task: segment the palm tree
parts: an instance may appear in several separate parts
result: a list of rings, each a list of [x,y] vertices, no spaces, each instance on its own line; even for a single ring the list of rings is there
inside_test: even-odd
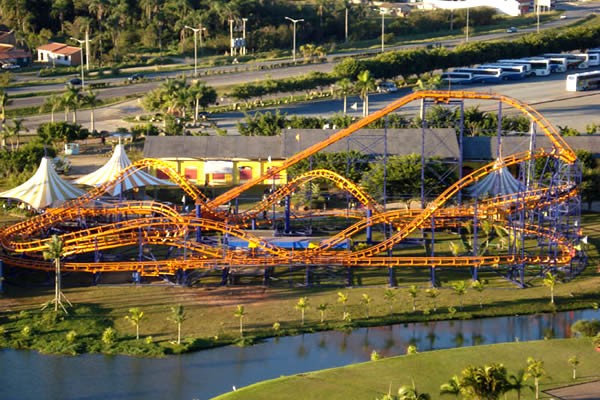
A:
[[[463,298],[466,293],[467,288],[466,285],[465,281],[457,281],[459,282],[455,282],[452,286],[454,290],[455,294],[459,295],[459,302],[460,308],[462,311],[463,307]]]
[[[345,115],[347,112],[347,97],[353,93],[353,85],[349,78],[344,78],[336,82],[336,87],[335,91],[336,97],[340,97],[343,98],[343,114]]]
[[[411,285],[408,290],[408,293],[411,298],[412,302],[413,313],[415,310],[416,312],[416,298],[418,294],[418,289],[415,285]]]
[[[343,304],[343,314],[346,314],[346,304],[349,298],[348,294],[347,293],[345,294],[341,292],[338,292],[338,297],[337,301]]]
[[[321,303],[317,308],[317,309],[320,313],[320,322],[323,323],[324,321],[324,314],[325,312],[328,308],[328,303]]]
[[[182,323],[186,320],[186,314],[185,314],[183,306],[180,304],[175,305],[177,306],[171,307],[171,316],[169,320],[177,324],[178,328],[178,333],[177,344],[181,344],[181,327]]]
[[[23,124],[24,120],[22,119],[13,119],[9,122],[12,122],[12,127],[7,123],[3,125],[1,134],[2,140],[2,147],[6,147],[6,138],[16,137],[17,142],[16,147],[19,148],[19,135],[20,131],[24,130],[28,131],[28,128],[23,128]],[[11,140],[11,151],[15,151],[15,143]]]
[[[505,367],[501,364],[493,364],[480,367],[469,366],[462,371],[463,376],[460,382],[461,392],[469,398],[485,400],[497,400],[499,396],[509,390],[509,385],[507,380]]]
[[[431,400],[431,396],[429,394],[423,393],[418,392],[415,385],[413,380],[412,385],[405,385],[400,387],[398,393],[398,400]]]
[[[73,111],[73,123],[77,123],[77,107],[80,102],[80,94],[81,88],[73,86],[69,84],[65,93],[63,96],[63,100],[65,105],[65,116],[71,108]]]
[[[243,319],[245,315],[246,315],[245,310],[243,305],[238,305],[236,310],[234,313],[234,317],[239,318],[240,326],[240,335],[243,336]]]
[[[460,378],[456,375],[454,375],[448,382],[441,385],[440,388],[440,395],[454,395],[457,400],[460,393],[461,393]]]
[[[485,289],[485,282],[480,280],[476,280],[472,282],[471,287],[476,290],[479,294],[479,299],[480,307],[482,310],[483,306],[483,294],[482,294]]]
[[[139,326],[144,314],[140,309],[136,307],[137,308],[131,308],[129,309],[130,315],[126,316],[125,315],[125,319],[129,321],[135,326],[136,330],[136,340],[139,340]]]
[[[390,309],[389,313],[392,314],[393,312],[393,305],[396,301],[397,300],[396,295],[396,291],[392,289],[386,289],[384,293],[384,299],[389,305]]]
[[[62,106],[62,98],[55,94],[53,94],[46,98],[44,103],[40,108],[40,112],[43,112],[49,108],[51,112],[51,122],[53,123],[55,122],[54,115],[55,111]]]
[[[526,383],[527,378],[523,369],[520,369],[516,374],[512,374],[508,377],[509,387],[509,391],[517,391],[517,400],[521,400],[521,394],[522,390],[528,388],[533,391],[534,387]]]
[[[211,87],[206,86],[205,82],[197,80],[190,86],[188,90],[189,94],[195,102],[194,113],[194,126],[196,125],[198,117],[199,109],[200,107],[205,108],[210,104],[215,102],[217,97],[215,89]]]
[[[580,362],[577,356],[575,355],[571,357],[568,360],[569,365],[572,367],[573,371],[573,380],[576,380],[576,373],[577,367],[580,363]]]
[[[369,313],[369,307],[372,300],[367,294],[362,294],[361,304],[365,305],[366,313],[366,318],[368,319],[370,318]]]
[[[549,288],[550,288],[551,299],[550,303],[554,305],[554,288],[557,282],[556,276],[551,273],[552,272],[548,272],[547,271],[546,276],[543,280],[543,285]]]
[[[5,112],[6,106],[12,104],[12,100],[9,100],[9,97],[7,93],[4,89],[0,89],[0,120],[3,124],[5,121]]]
[[[57,235],[53,235],[47,243],[46,248],[43,253],[44,260],[54,260],[55,266],[55,296],[53,300],[45,304],[42,309],[46,308],[48,304],[53,303],[54,305],[54,311],[57,312],[59,305],[67,315],[68,313],[62,302],[63,298],[71,307],[72,305],[64,295],[61,290],[61,259],[64,255],[64,249],[62,240]]]
[[[534,382],[536,395],[536,400],[539,400],[539,383],[540,379],[546,375],[546,371],[543,367],[543,361],[536,360],[530,356],[527,360],[527,372],[525,376],[525,380],[529,377],[534,378]]]
[[[369,70],[364,70],[357,75],[357,81],[355,85],[360,94],[360,97],[363,101],[363,117],[367,117],[369,108],[368,101],[368,93],[376,89],[375,80],[371,74]]]
[[[98,97],[97,93],[92,91],[88,91],[86,96],[85,96],[83,100],[85,104],[90,106],[91,111],[90,128],[90,132],[94,133],[95,129],[95,125],[94,112],[95,108],[96,108],[102,104],[102,102]]]
[[[430,288],[432,289],[428,289],[424,292],[426,292],[427,296],[431,298],[432,303],[434,311],[437,311],[437,308],[436,299],[439,295],[439,290],[436,288]]]
[[[304,326],[305,316],[305,311],[309,308],[308,305],[308,301],[309,301],[308,297],[301,297],[295,307],[295,309],[301,311],[301,325]]]

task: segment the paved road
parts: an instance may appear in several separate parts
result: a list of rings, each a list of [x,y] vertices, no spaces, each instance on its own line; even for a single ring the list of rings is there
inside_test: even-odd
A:
[[[265,79],[266,75],[270,75],[274,79],[300,75],[312,71],[330,72],[335,64],[332,59],[342,53],[328,55],[329,63],[305,65],[278,69],[259,71],[253,71],[203,77],[207,84],[215,87]],[[551,29],[558,26],[570,23],[589,14],[593,10],[600,10],[600,0],[574,6],[567,3],[559,5],[566,10],[567,19],[553,21],[543,25],[542,29]],[[123,96],[136,93],[143,94],[159,86],[161,81],[104,89],[98,91],[99,98],[105,98]],[[64,84],[47,85],[7,89],[9,94],[25,93],[45,91],[64,91]],[[45,97],[38,96],[29,98],[15,99],[9,109],[18,107],[39,106],[43,104]],[[193,70],[159,73],[146,75],[150,78],[163,78],[171,77],[185,73],[190,77]],[[477,36],[475,40],[492,40],[504,37],[518,37],[519,34],[495,33],[487,35]],[[447,47],[451,48],[463,42],[463,38],[445,40],[438,42]],[[387,50],[405,49],[424,46],[422,42],[413,44],[391,47]],[[227,66],[204,69],[201,70],[221,70],[225,71],[237,68],[241,68],[244,66]],[[124,78],[111,78],[94,82],[109,82],[113,84],[121,84]],[[360,53],[369,52],[378,53],[378,49],[360,51]],[[257,63],[264,65],[282,62],[280,61]],[[534,27],[520,31],[525,32],[535,31]],[[357,52],[343,53],[349,55]]]

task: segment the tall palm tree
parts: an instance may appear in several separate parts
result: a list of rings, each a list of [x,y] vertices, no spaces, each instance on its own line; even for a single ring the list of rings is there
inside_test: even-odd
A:
[[[2,130],[2,146],[5,147],[6,145],[5,140],[9,137],[16,137],[16,148],[18,148],[20,144],[19,141],[19,133],[22,131],[28,131],[28,129],[23,126],[24,119],[13,119],[9,121],[13,123],[11,127],[8,123],[3,125]],[[11,151],[15,151],[15,143],[11,139]]]
[[[422,393],[417,390],[413,381],[411,385],[405,385],[400,387],[398,393],[398,400],[431,400],[431,396],[426,393]]]
[[[408,293],[411,298],[412,302],[413,313],[415,310],[416,312],[416,298],[418,294],[418,289],[415,285],[411,285],[408,290]]]
[[[546,376],[546,372],[543,366],[543,361],[537,360],[531,357],[527,358],[527,372],[524,379],[526,379],[530,377],[534,378],[535,391],[536,395],[536,400],[539,400],[539,382],[542,378]]]
[[[476,280],[472,282],[471,287],[479,293],[479,299],[480,307],[482,310],[483,306],[483,291],[485,290],[485,286],[486,286],[485,282],[480,280]]]
[[[535,388],[531,385],[526,383],[527,377],[524,370],[520,369],[516,374],[512,374],[508,377],[509,387],[509,391],[516,391],[517,395],[517,400],[521,400],[521,393],[523,389],[529,389],[533,391]]]
[[[346,293],[338,292],[338,297],[337,301],[343,304],[343,314],[346,314],[346,304],[349,298],[348,293]]]
[[[195,102],[194,113],[194,125],[195,127],[198,117],[199,109],[200,107],[205,108],[210,104],[215,102],[217,98],[217,94],[214,88],[208,86],[202,81],[197,80],[189,87],[188,92],[190,96]]]
[[[172,307],[171,308],[171,317],[167,318],[171,321],[177,324],[178,328],[178,335],[177,344],[181,344],[181,327],[182,323],[186,320],[187,317],[181,304],[177,304],[176,306]]]
[[[509,384],[506,375],[507,373],[505,367],[501,364],[493,364],[480,367],[469,366],[462,371],[463,376],[460,382],[460,386],[463,394],[468,398],[484,400],[496,400],[504,393],[509,390]]]
[[[436,299],[439,295],[439,290],[436,288],[430,288],[432,289],[428,289],[425,291],[427,295],[431,300],[433,307],[434,311],[437,311],[437,308]]]
[[[42,309],[46,308],[48,304],[53,303],[54,305],[54,311],[57,312],[59,305],[66,314],[69,314],[62,302],[63,298],[71,307],[72,305],[64,295],[61,290],[61,259],[64,255],[64,249],[62,240],[57,235],[53,235],[46,245],[46,249],[43,253],[44,260],[54,260],[55,266],[55,295],[54,299],[48,302]]]
[[[323,323],[324,321],[324,316],[325,312],[328,308],[328,303],[321,303],[317,308],[317,309],[320,313],[320,322]]]
[[[461,392],[460,379],[457,375],[454,375],[448,382],[441,385],[440,388],[440,395],[454,395],[457,400]]]
[[[369,312],[370,304],[372,300],[368,294],[362,294],[362,296],[361,303],[365,306],[366,314],[366,318],[369,319],[370,317]]]
[[[357,79],[355,86],[360,94],[360,97],[363,101],[363,117],[367,117],[369,108],[368,98],[369,92],[370,92],[376,89],[375,80],[371,74],[369,70],[364,70],[358,74]]]
[[[389,304],[390,309],[389,313],[392,314],[393,312],[393,305],[396,301],[397,300],[396,296],[397,294],[395,290],[391,289],[386,289],[384,292],[384,298],[385,302]]]
[[[238,305],[236,310],[234,313],[234,317],[239,318],[240,328],[240,335],[243,336],[243,318],[245,317],[246,313],[243,305]]]
[[[63,105],[61,96],[55,95],[57,94],[53,94],[46,98],[44,103],[40,108],[40,112],[43,112],[50,108],[51,114],[51,122],[53,123],[55,122],[54,113]]]
[[[137,308],[131,308],[129,309],[130,315],[126,316],[125,315],[125,319],[129,321],[135,326],[136,330],[136,340],[139,340],[139,326],[142,319],[144,315],[144,312],[140,310],[140,309],[136,307]]]
[[[73,123],[77,123],[77,107],[80,102],[80,96],[81,88],[73,86],[69,84],[66,91],[63,96],[63,100],[65,105],[65,115],[69,112],[67,111],[73,109]]]
[[[97,93],[92,91],[88,91],[86,96],[84,96],[83,100],[84,104],[89,105],[91,110],[90,128],[90,132],[94,133],[95,129],[95,123],[94,112],[95,108],[96,108],[102,104],[102,102],[98,97]]]
[[[549,288],[550,290],[551,298],[550,303],[554,305],[554,288],[557,282],[556,276],[551,273],[552,272],[548,272],[547,271],[546,276],[543,280],[543,285]]]
[[[11,104],[12,104],[12,100],[9,100],[9,97],[7,93],[4,89],[0,89],[0,120],[3,124],[5,121],[6,116],[5,111],[7,106]]]
[[[466,285],[465,281],[457,281],[459,282],[455,282],[452,286],[455,293],[455,294],[459,296],[459,302],[460,308],[462,311],[463,307],[463,298],[466,293],[467,288]]]
[[[347,97],[353,93],[353,85],[349,78],[344,78],[336,82],[336,86],[335,93],[337,97],[343,97],[343,114],[345,115],[347,112]]]
[[[301,311],[301,323],[302,327],[304,325],[305,317],[305,311],[309,308],[308,305],[308,301],[309,301],[308,297],[301,297],[295,307],[295,309]]]

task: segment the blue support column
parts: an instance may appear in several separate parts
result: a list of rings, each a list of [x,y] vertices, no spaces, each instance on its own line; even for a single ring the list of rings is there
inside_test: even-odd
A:
[[[284,232],[287,234],[291,233],[290,232],[290,197],[288,194],[285,198],[285,213],[284,228]]]
[[[252,218],[251,223],[251,228],[252,230],[256,230],[256,218]]]
[[[461,101],[460,114],[460,118],[459,141],[459,168],[458,166],[459,181],[463,176],[463,145],[464,123],[464,101]],[[462,205],[462,190],[459,190],[457,196],[459,206]]]
[[[222,276],[221,285],[223,286],[227,285],[228,278],[229,274],[229,267],[223,267],[222,272]]]
[[[202,217],[201,212],[201,206],[200,204],[196,204],[195,207],[195,214],[196,218],[200,219]],[[201,228],[199,225],[196,229],[196,240],[197,242],[201,242],[202,238],[201,233]]]
[[[435,242],[435,221],[434,217],[431,217],[431,257],[435,257],[435,248],[434,250]],[[433,265],[430,268],[431,287],[434,288],[436,287],[435,268]]]
[[[477,195],[475,199],[474,210],[474,214],[473,237],[473,257],[477,257],[478,246],[477,242],[478,226],[478,218],[477,213],[478,213],[477,209],[478,203],[478,197]],[[478,267],[474,265],[472,280],[474,281],[478,280]]]
[[[263,284],[264,286],[268,286],[269,285],[270,275],[270,267],[265,265],[263,280]]]
[[[390,287],[394,287],[395,285],[394,274],[394,270],[393,266],[389,266],[391,267],[388,267],[388,273],[389,285]]]
[[[368,225],[366,229],[366,240],[369,245],[372,241],[372,229],[371,225]],[[371,223],[372,211],[370,208],[368,209],[367,210],[367,223]]]
[[[353,273],[352,268],[350,265],[347,270],[347,286],[352,286],[353,284]]]
[[[306,287],[310,287],[311,285],[311,276],[310,267],[311,266],[307,265],[305,271],[305,285]]]

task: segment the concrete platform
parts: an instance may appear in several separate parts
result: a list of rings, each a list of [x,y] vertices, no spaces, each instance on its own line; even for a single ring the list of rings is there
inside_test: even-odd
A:
[[[547,394],[558,400],[600,400],[600,381],[586,383],[543,391]]]

